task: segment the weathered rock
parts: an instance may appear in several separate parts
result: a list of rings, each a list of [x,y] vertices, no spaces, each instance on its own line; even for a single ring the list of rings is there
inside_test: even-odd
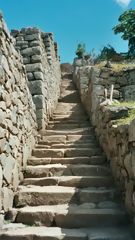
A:
[[[128,117],[128,108],[124,107],[110,107],[109,109],[108,107],[105,117],[106,117],[106,121],[118,119],[125,117]]]
[[[1,140],[0,138],[0,153],[3,153],[5,148],[6,140],[6,138],[2,138]]]
[[[42,62],[42,57],[39,55],[33,55],[31,58],[31,62],[34,63]]]
[[[27,73],[27,76],[29,81],[34,80],[34,76],[33,73],[29,72],[31,73]]]
[[[4,215],[2,214],[0,214],[0,229],[2,229],[4,224]]]
[[[3,187],[2,190],[2,195],[3,207],[5,212],[12,208],[13,202],[13,196],[14,198],[13,191],[12,190],[6,187]]]
[[[25,57],[30,56],[37,55],[41,55],[41,49],[38,45],[37,47],[27,48],[21,51],[21,53],[24,57],[27,56]]]
[[[27,35],[24,37],[25,41],[33,41],[36,40],[34,41],[40,40],[40,34],[38,33],[33,33],[35,34],[31,34]]]
[[[11,183],[12,177],[12,172],[14,168],[15,164],[15,160],[11,155],[7,157],[6,157],[3,159],[2,159],[1,163],[3,167],[3,175],[5,179],[8,183],[9,185]]]
[[[126,101],[134,101],[135,99],[134,95],[135,97],[135,85],[130,85],[132,86],[126,86],[122,88],[122,91],[123,97],[125,100]]]
[[[44,80],[44,77],[42,72],[34,72],[34,75],[35,79],[42,80]]]
[[[12,172],[12,179],[13,189],[16,191],[19,184],[19,165],[16,163]]]
[[[36,109],[41,109],[45,108],[45,104],[43,95],[34,95],[33,98],[33,100],[36,106]]]
[[[129,134],[129,142],[135,142],[135,119],[134,119],[129,126],[128,130]]]
[[[26,71],[29,72],[34,72],[39,71],[43,72],[43,68],[41,63],[36,63],[32,64],[27,64],[26,67]]]
[[[42,95],[44,91],[44,87],[43,82],[39,80],[34,80],[36,81],[30,81],[28,84],[30,91],[32,94],[33,95]]]

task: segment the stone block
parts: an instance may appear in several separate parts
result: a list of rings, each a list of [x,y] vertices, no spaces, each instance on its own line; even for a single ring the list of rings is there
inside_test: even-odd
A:
[[[21,40],[17,41],[19,40],[16,41],[16,46],[21,46],[22,47],[24,45],[28,44],[28,41]]]
[[[27,164],[27,162],[29,155],[30,154],[28,145],[25,144],[23,147],[23,167],[25,168]]]
[[[32,64],[27,64],[26,67],[26,71],[29,72],[36,72],[40,71],[43,72],[43,68],[41,63],[36,63]]]
[[[0,63],[3,68],[10,78],[12,76],[12,72],[10,71],[9,66],[7,59],[3,54],[0,59]]]
[[[108,79],[110,75],[110,69],[105,68],[103,71],[103,68],[100,74],[100,77],[103,78],[107,78]]]
[[[0,67],[0,80],[4,75],[4,71],[1,65]]]
[[[18,136],[13,136],[15,135],[10,134],[9,140],[9,144],[13,150],[15,147],[19,147],[20,143],[19,138],[18,140]]]
[[[43,119],[44,117],[45,112],[46,114],[46,109],[39,109],[36,111],[36,115],[37,119]]]
[[[3,153],[5,148],[6,143],[6,141],[7,143],[6,138],[2,138],[1,140],[0,138],[0,153]]]
[[[34,72],[34,75],[35,79],[42,80],[43,81],[44,80],[44,76],[42,72]]]
[[[40,33],[40,30],[38,28],[34,27],[31,28],[31,27],[27,28],[23,28],[21,29],[21,33],[25,34],[26,36],[26,34],[29,35],[37,33]]]
[[[0,214],[0,228],[1,230],[4,224],[4,215],[2,214]]]
[[[135,149],[133,149],[131,153],[131,165],[134,178],[135,176]]]
[[[6,133],[7,133],[6,129],[5,129],[1,127],[0,128],[0,139],[2,139],[6,137]]]
[[[23,60],[24,65],[25,64],[29,64],[30,62],[30,57],[24,57]]]
[[[135,119],[130,123],[128,131],[129,135],[129,142],[135,142]]]
[[[130,153],[126,155],[124,159],[124,166],[127,172],[128,172],[128,176],[132,177],[133,173],[132,172],[132,166],[131,157],[131,153]]]
[[[47,118],[45,119],[37,119],[38,126],[38,130],[43,129],[45,129],[47,125]]]
[[[28,82],[28,86],[32,95],[38,95],[43,94],[44,88],[43,83],[44,82],[40,80],[36,80],[34,81],[30,81]]]
[[[23,45],[20,49],[20,51],[21,51],[28,48],[28,43],[27,45]]]
[[[33,41],[29,42],[29,46],[31,47],[40,46],[40,42],[35,40],[36,41]]]
[[[3,205],[2,198],[3,194],[2,196],[2,188],[0,188],[0,211],[1,211],[3,206],[1,205]]]
[[[97,95],[100,96],[104,96],[104,87],[101,85],[95,85],[93,86],[93,90],[92,94],[94,95],[94,93],[97,97]]]
[[[12,179],[13,189],[16,191],[19,184],[19,167],[17,163],[16,163],[12,173]]]
[[[121,85],[119,86],[122,87],[128,85],[128,81],[126,75],[125,77],[123,73],[123,76],[118,76],[117,79],[117,84]]]
[[[42,53],[41,47],[39,46],[35,47],[30,47],[25,49],[21,51],[21,54],[25,57],[29,57],[33,55],[41,55]]]
[[[42,62],[42,56],[38,55],[33,55],[31,58],[31,63],[35,63]]]
[[[27,77],[29,81],[31,81],[35,79],[33,73],[29,72],[28,74],[27,72]]]
[[[34,34],[29,34],[24,36],[25,41],[40,41],[41,40],[40,33],[32,33]]]
[[[118,90],[114,90],[113,93],[113,99],[119,99],[120,97],[120,92]],[[109,88],[108,94],[108,98],[110,98],[110,94],[111,92]]]
[[[1,108],[0,111],[0,125],[5,121],[6,117],[6,112],[4,112]]]
[[[6,213],[9,209],[11,209],[13,205],[13,199],[14,195],[12,190],[6,187],[3,187],[2,190],[2,198],[3,208]]]
[[[109,107],[106,112],[105,117],[105,121],[107,122],[111,120],[114,120],[119,119],[124,117],[128,117],[128,108],[124,107]]]
[[[131,86],[126,86],[122,88],[122,96],[125,101],[135,101],[135,85],[129,85]]]
[[[15,159],[11,156],[13,155],[11,155],[7,157],[6,158],[6,154],[4,158],[4,155],[2,159],[1,158],[1,163],[3,167],[3,176],[5,180],[6,180],[8,184],[10,184],[12,180],[12,172],[15,166]]]
[[[135,70],[133,70],[129,72],[128,83],[130,85],[135,85]]]
[[[0,192],[2,187],[3,174],[1,164],[0,166]]]
[[[36,106],[36,109],[40,109],[45,108],[45,100],[43,95],[34,95],[33,98],[33,100]]]
[[[131,180],[130,180],[126,182],[125,186],[126,190],[125,197],[125,205],[128,210],[129,212],[130,210],[130,213],[135,210],[132,209],[134,208],[133,205],[133,198],[134,186],[134,182]]]

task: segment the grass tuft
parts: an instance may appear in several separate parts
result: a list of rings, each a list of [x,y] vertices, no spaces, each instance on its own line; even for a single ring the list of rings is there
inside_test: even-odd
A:
[[[116,72],[120,72],[127,69],[128,71],[128,67],[130,69],[131,68],[135,68],[135,62],[129,63],[131,62],[124,62],[120,63],[111,63],[112,68],[109,68],[113,71]],[[106,62],[104,61],[101,62],[95,65],[96,67],[101,68],[105,67]]]
[[[113,123],[117,125],[117,126],[130,124],[131,123],[134,118],[135,120],[135,102],[123,102],[119,103],[115,103],[110,106],[125,107],[129,108],[128,112],[128,116],[126,117],[121,118],[113,121]]]

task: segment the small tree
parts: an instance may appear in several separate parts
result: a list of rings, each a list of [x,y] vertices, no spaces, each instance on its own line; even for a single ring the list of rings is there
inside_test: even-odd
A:
[[[129,52],[129,56],[134,56],[135,58],[135,10],[130,9],[130,10],[125,11],[122,15],[121,14],[118,20],[119,22],[120,23],[113,28],[115,34],[122,33],[122,39],[124,40],[128,40],[128,45],[129,49],[128,54]]]
[[[85,48],[85,44],[81,43],[79,43],[77,47],[77,48],[76,52],[75,52],[78,58],[83,58],[86,52]]]
[[[109,61],[114,59],[118,54],[114,48],[109,44],[108,45],[103,47],[101,50],[99,55],[97,56],[96,61],[97,62],[103,61],[107,61],[107,65],[109,65]]]
[[[112,59],[117,53],[115,49],[110,45],[108,44],[109,45],[105,46],[102,48],[100,53],[98,57],[97,58],[98,61],[103,61],[107,60],[108,61]]]

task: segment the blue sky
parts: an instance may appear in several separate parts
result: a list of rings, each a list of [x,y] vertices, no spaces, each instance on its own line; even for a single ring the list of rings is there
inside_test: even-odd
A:
[[[119,51],[127,51],[127,42],[122,40],[120,36],[113,34],[112,28],[117,22],[119,15],[125,10],[129,8],[135,9],[135,0],[0,0],[0,9],[2,10],[5,19],[10,29],[19,29],[23,27],[35,26],[46,32],[54,32],[55,38],[59,45],[59,51],[61,58],[61,62],[72,62],[75,55],[75,51],[76,47],[79,42],[85,42],[87,51],[90,52],[93,47],[97,53],[104,45],[109,43],[115,47]]]

